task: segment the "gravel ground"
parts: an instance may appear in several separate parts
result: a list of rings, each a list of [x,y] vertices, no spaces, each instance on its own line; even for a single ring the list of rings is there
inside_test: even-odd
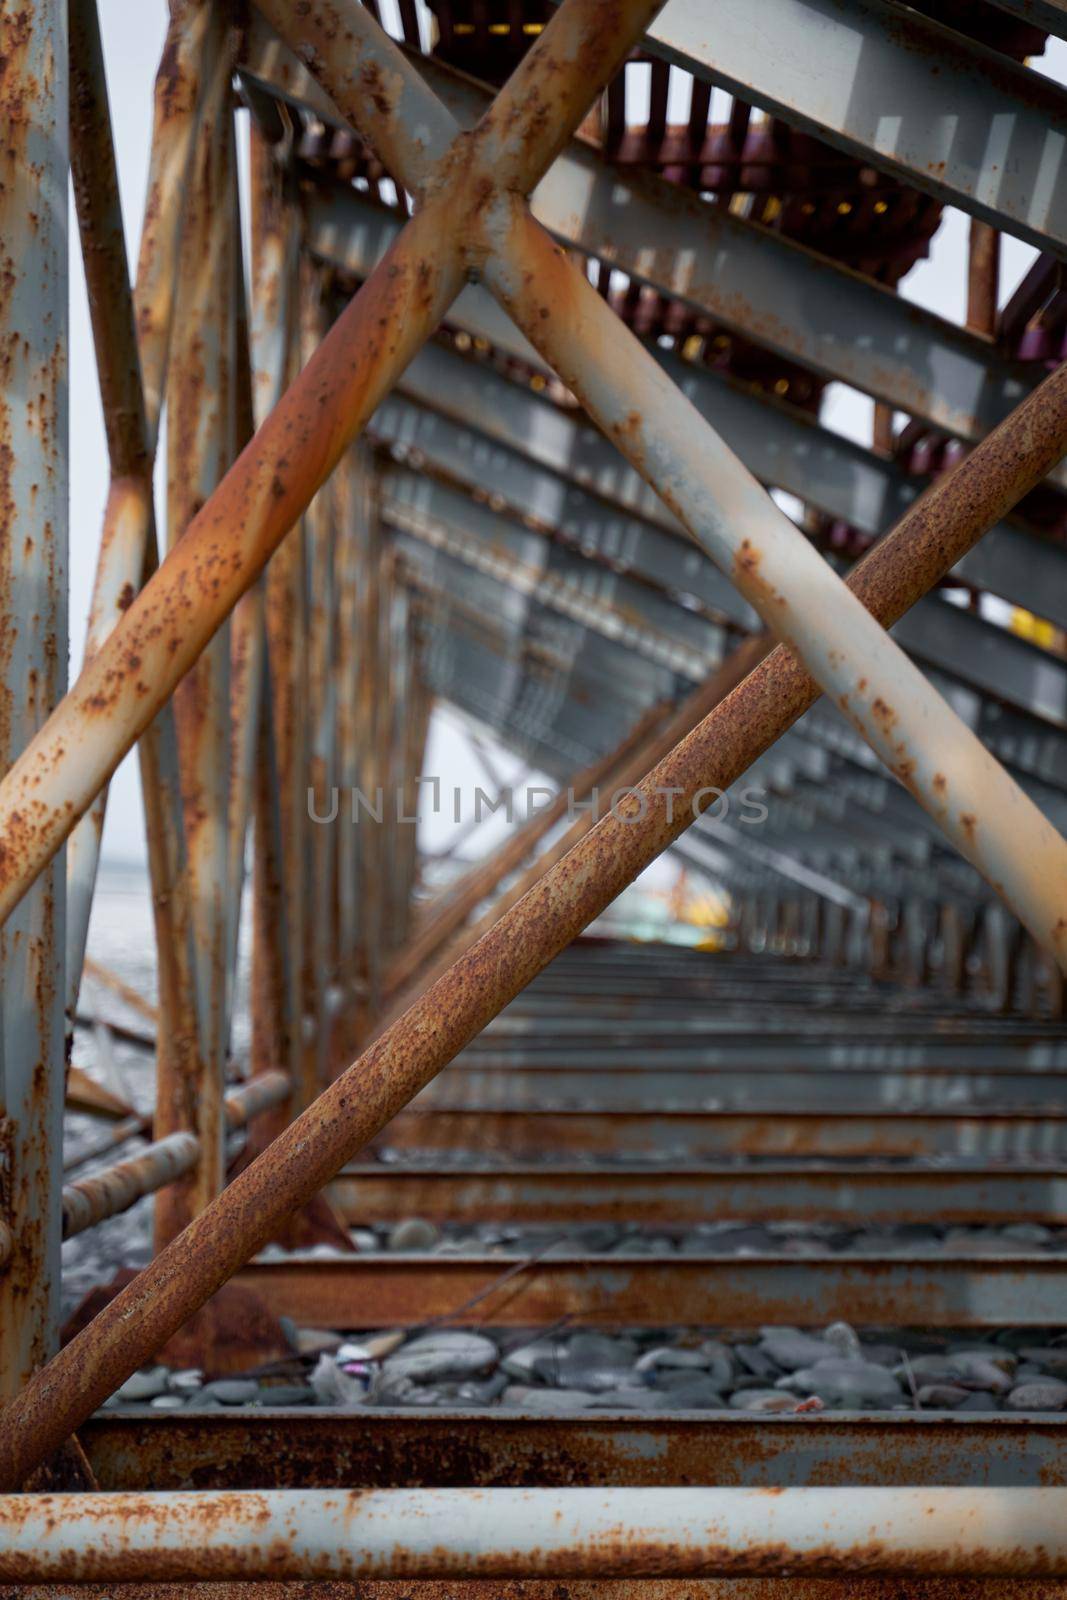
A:
[[[947,1410],[1014,1413],[1059,1412],[1067,1408],[1067,1331],[1001,1330],[986,1342],[964,1336],[895,1330],[859,1335],[844,1322],[819,1333],[768,1327],[756,1334],[700,1329],[635,1329],[612,1335],[561,1328],[532,1335],[508,1331],[431,1329],[406,1336],[393,1332],[345,1335],[342,1331],[288,1326],[293,1360],[273,1364],[270,1373],[205,1382],[201,1373],[155,1366],[135,1374],[103,1409],[121,1411],[144,1406],[173,1410],[249,1406],[504,1408],[547,1414],[631,1410],[644,1412],[734,1410],[761,1414],[810,1413],[825,1410],[878,1411]]]
[[[431,1329],[407,1336],[285,1327],[294,1355],[265,1374],[204,1382],[201,1374],[154,1367],[133,1375],[107,1408],[150,1405],[161,1410],[246,1405],[507,1407],[549,1413],[604,1410],[739,1410],[767,1413],[838,1409],[1057,1412],[1067,1409],[1067,1330],[998,1330],[984,1342],[972,1336],[895,1330],[861,1334],[840,1323],[818,1335],[785,1328],[764,1328],[758,1335],[710,1329],[637,1329],[611,1336],[564,1327],[526,1338],[514,1331]],[[438,1227],[410,1217],[389,1228],[353,1229],[358,1250],[522,1258],[583,1253],[625,1256],[736,1254],[1020,1255],[1067,1252],[1067,1229],[1023,1223],[1005,1227],[949,1227],[921,1224],[885,1228],[718,1222],[678,1231],[619,1225]],[[143,875],[103,872],[90,931],[90,951],[152,1001],[155,994],[154,945]],[[140,1267],[150,1259],[151,1199],[63,1245],[63,1307],[66,1315],[90,1288],[109,1281],[118,1267]],[[142,1111],[152,1105],[152,1056],[83,1028],[75,1042],[75,1060]],[[87,980],[82,1009],[143,1028],[145,1021]],[[87,1148],[100,1135],[100,1123],[67,1115],[67,1154]],[[248,1012],[242,983],[234,1029],[235,1057],[247,1048]],[[491,1155],[455,1152],[450,1159],[457,1169],[493,1161]],[[436,1152],[426,1164],[446,1165],[450,1155]],[[86,1164],[79,1175],[107,1163]]]

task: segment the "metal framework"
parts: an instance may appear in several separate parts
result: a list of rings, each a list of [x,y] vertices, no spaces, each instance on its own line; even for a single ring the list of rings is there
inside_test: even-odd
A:
[[[140,1496],[112,1464],[108,1494],[59,1500],[17,1491],[63,1484],[75,1430],[108,1460],[98,1406],[186,1324],[205,1339],[212,1295],[232,1277],[298,1318],[408,1327],[471,1305],[504,1327],[599,1314],[619,1326],[661,1301],[691,1323],[890,1319],[900,1295],[931,1326],[1055,1325],[1064,1302],[1061,1264],[804,1261],[704,1258],[603,1269],[560,1257],[508,1285],[484,1262],[253,1260],[329,1184],[342,1219],[664,1216],[1066,1219],[1062,978],[1067,972],[1067,365],[1067,91],[1025,63],[1048,31],[1067,38],[1060,1],[758,0],[633,0],[399,3],[393,38],[373,0],[173,0],[156,87],[148,196],[131,287],[96,0],[4,0],[0,12],[2,309],[0,675],[0,1176],[0,1578],[14,1582],[294,1577],[630,1578],[856,1570],[876,1546],[880,1572],[1064,1577],[1062,1493],[1030,1483],[792,1491],[770,1502],[759,1484],[649,1491],[609,1472],[602,1487],[474,1488],[388,1477],[369,1495],[281,1482],[253,1493]],[[619,1062],[633,1038],[611,1007],[641,975],[570,956],[577,994],[599,982],[602,1013],[559,1002],[544,969],[667,849],[730,892],[732,948],[803,958],[952,1000],[944,1017],[905,1012],[828,1048],[783,1001],[789,1043],[634,1009],[656,1069]],[[63,1183],[62,1128],[109,780],[135,746],[141,771],[158,966],[153,1114],[106,1102],[105,1168]],[[431,899],[415,826],[433,704],[450,704],[561,786],[557,796]],[[111,471],[84,660],[67,690],[66,187],[72,178]],[[153,1261],[60,1350],[57,1323],[60,1242],[155,1194]],[[943,202],[970,215],[968,326],[907,304],[896,287],[938,226]],[[827,383],[846,383],[875,402],[870,444],[843,438],[818,417]],[[253,924],[251,1050],[233,1060],[242,906]],[[999,229],[1037,248],[1038,260],[999,311]],[[756,782],[773,803],[758,835],[708,807]],[[578,1157],[644,1155],[671,1149],[669,1177],[584,1170]],[[552,1048],[524,1044],[522,1004],[554,1017]],[[903,1191],[891,1162],[919,1154],[949,1161]],[[489,1161],[458,1176],[432,1157],[466,1142]],[[668,121],[671,74],[688,82],[689,122]],[[384,1149],[429,1155],[416,1171],[369,1161]],[[907,1083],[906,1108],[883,1099],[883,1067]],[[648,108],[631,118],[635,67],[648,76]],[[722,1163],[756,1154],[776,1163],[732,1172]],[[974,1102],[958,1111],[964,1047]],[[348,825],[356,793],[376,825]],[[706,1106],[709,1071],[729,1103]]]

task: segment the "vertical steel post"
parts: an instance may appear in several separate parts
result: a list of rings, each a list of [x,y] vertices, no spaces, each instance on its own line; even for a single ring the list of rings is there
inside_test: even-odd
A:
[[[44,721],[65,686],[67,645],[67,18],[63,0],[4,0],[0,7],[0,123],[0,278],[0,732],[0,763],[6,768]],[[0,1395],[11,1396],[55,1350],[57,1336],[62,1120],[64,1097],[64,859],[60,852],[0,931],[0,1102],[3,1112],[0,1182],[13,1244],[10,1262],[0,1276]]]
[[[991,337],[996,333],[999,287],[999,232],[991,225],[972,217],[969,226],[967,319],[967,327]]]
[[[167,495],[168,546],[173,548],[223,475],[233,455],[236,428],[235,201],[236,172],[230,88],[233,44],[223,14],[213,10],[209,73],[204,110],[193,158],[179,261],[175,329],[166,389]],[[228,1046],[229,888],[229,626],[221,628],[175,694],[195,975],[201,1023],[202,1072],[193,1107],[201,1156],[195,1173],[184,1180],[185,1206],[195,1215],[220,1191],[224,1177],[224,1075]],[[176,1226],[183,1210],[173,1193],[168,1197],[169,1221]],[[182,1130],[179,1126],[156,1126],[159,1137]],[[165,1242],[165,1232],[157,1225],[157,1244]]]
[[[258,1073],[282,1067],[296,1083],[299,1006],[298,980],[288,936],[293,912],[286,892],[285,859],[272,686],[272,667],[267,648],[267,597],[273,566],[285,559],[281,551],[249,594],[258,597],[259,626],[253,630],[253,643],[258,642],[260,689],[256,719],[252,798],[254,822],[252,1004],[252,1070]],[[251,349],[254,421],[258,424],[270,413],[283,391],[288,376],[294,305],[296,230],[279,171],[266,141],[254,119],[250,131],[251,242],[252,266]],[[262,1138],[268,1123],[276,1130],[289,1118],[291,1102],[257,1123],[256,1136]]]
[[[305,800],[308,818],[305,887],[306,923],[309,934],[304,947],[304,1013],[309,1020],[304,1102],[308,1104],[328,1081],[330,1023],[328,1005],[336,954],[331,911],[336,835],[332,812],[334,784],[334,727],[336,711],[335,642],[335,498],[331,479],[315,494],[305,517],[308,608],[306,694],[303,716],[309,734]],[[301,265],[300,329],[303,359],[308,360],[330,329],[326,272],[305,258]]]

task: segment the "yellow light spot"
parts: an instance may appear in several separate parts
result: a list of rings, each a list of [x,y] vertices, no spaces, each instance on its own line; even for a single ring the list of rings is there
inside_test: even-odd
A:
[[[544,24],[535,22],[525,22],[522,26],[522,31],[524,35],[531,36],[538,36],[543,30]]]
[[[700,336],[695,334],[687,337],[682,345],[682,357],[687,360],[694,360],[700,355],[703,342]]]
[[[457,349],[461,351],[466,351],[470,349],[471,345],[471,337],[464,331],[460,331],[455,334],[454,342]]]
[[[485,353],[489,351],[490,347],[490,342],[485,338],[481,336],[476,336],[473,341],[475,350],[481,353]]]
[[[887,200],[879,200],[874,203],[874,208],[875,213],[881,215],[886,213],[889,209]]]
[[[783,377],[778,379],[774,384],[774,392],[781,397],[788,393],[790,385],[789,380]]]
[[[850,214],[852,210],[852,206],[850,202],[842,201],[837,204],[837,214],[843,216]]]
[[[813,202],[809,201],[804,201],[801,207],[802,214],[807,215],[812,215],[815,211],[815,206]]]
[[[530,387],[535,392],[542,392],[546,386],[546,380],[544,376],[540,374],[533,374],[530,379]]]
[[[488,30],[491,35],[500,36],[507,35],[510,31],[510,26],[506,23],[501,24],[490,24]]]

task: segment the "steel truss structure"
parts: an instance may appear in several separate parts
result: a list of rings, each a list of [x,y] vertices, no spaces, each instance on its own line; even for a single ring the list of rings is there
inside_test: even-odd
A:
[[[0,879],[4,1210],[0,1230],[0,1577],[21,1581],[435,1576],[604,1578],[766,1571],[783,1548],[814,1573],[855,1568],[875,1543],[886,1573],[1064,1575],[1061,1492],[997,1483],[873,1491],[791,1490],[769,1509],[760,1484],[646,1490],[613,1467],[603,1487],[451,1488],[270,1486],[146,1500],[127,1485],[62,1504],[41,1497],[81,1429],[95,1464],[112,1448],[95,1410],[235,1275],[304,1315],[313,1299],[306,1262],[270,1269],[252,1258],[328,1184],[348,1216],[552,1216],[578,1204],[675,1216],[836,1214],[844,1188],[832,1171],[788,1170],[793,1155],[950,1154],[999,1140],[1017,1164],[983,1177],[951,1167],[902,1193],[886,1166],[850,1172],[847,1202],[867,1217],[1067,1215],[1062,1178],[1026,1171],[1027,1156],[1062,1162],[1063,975],[1067,970],[1066,368],[1067,93],[1025,59],[1067,28],[1062,0],[757,0],[640,0],[400,1],[391,35],[374,0],[173,0],[156,87],[148,198],[131,289],[96,0],[14,0],[1,6],[3,289]],[[734,951],[770,950],[1032,1020],[1028,1037],[967,1035],[968,1059],[991,1097],[972,1127],[951,1109],[952,1037],[843,1040],[832,1067],[809,1045],[659,1050],[655,1075],[621,1072],[608,1119],[551,1095],[597,1096],[621,1038],[527,1059],[495,1018],[666,849],[731,890]],[[104,1146],[150,1141],[97,1174],[62,1183],[62,1119],[110,777],[135,747],[143,786],[159,975],[154,1116],[118,1119]],[[908,1267],[898,1279],[824,1261],[788,1293],[765,1263],[694,1262],[613,1279],[618,1315],[660,1298],[743,1325],[814,1298],[852,1316],[903,1281],[931,1322],[983,1326],[994,1292],[1029,1326],[1055,1322],[1061,1273]],[[562,788],[451,888],[426,901],[414,830],[431,708],[446,701]],[[66,186],[70,169],[111,470],[83,665],[67,690]],[[154,1193],[155,1258],[61,1350],[58,1332],[59,1243]],[[409,1173],[354,1161],[369,1147],[450,1148],[449,1118],[475,1129],[473,1147],[633,1154],[668,1133],[685,1147],[670,1182],[538,1167]],[[310,1272],[347,1318],[406,1324],[494,1289],[484,1268],[456,1260],[427,1277],[398,1263]],[[938,227],[945,204],[970,218],[968,326],[908,304],[896,288]],[[560,1304],[587,1315],[591,1279],[563,1260],[499,1315],[521,1326]],[[254,926],[250,1071],[238,1079],[230,1054],[244,898]],[[868,446],[819,421],[830,382],[875,402]],[[999,232],[1039,251],[1015,295],[998,311]],[[749,831],[708,802],[757,784],[769,800],[766,827]],[[914,1073],[918,1096],[896,1123],[866,1067]],[[700,1165],[759,1150],[785,1164],[770,1198],[760,1176]],[[336,796],[388,797],[375,828],[353,828]],[[713,1068],[734,1098],[721,1114],[702,1105],[696,1078]],[[671,78],[688,82],[689,121],[668,121]],[[228,1138],[248,1128],[248,1160],[228,1182]],[[798,1102],[814,1087],[830,1103],[814,1128]],[[772,1150],[760,1115],[786,1101]],[[1042,1071],[1038,1106],[1011,1074]],[[838,1116],[834,1073],[858,1075]],[[641,1530],[636,1567],[617,1530]],[[463,1051],[447,1082],[405,1109]],[[637,68],[649,103],[632,116]]]

